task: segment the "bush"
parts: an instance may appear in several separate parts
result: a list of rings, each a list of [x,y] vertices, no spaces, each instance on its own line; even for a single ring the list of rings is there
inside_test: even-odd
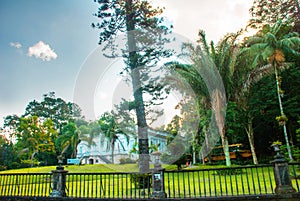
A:
[[[120,160],[120,164],[132,164],[136,163],[136,161],[129,158],[121,158]]]
[[[292,154],[292,155],[294,159],[296,162],[300,162],[300,149],[297,147],[292,145],[290,146]],[[280,152],[285,158],[285,159],[289,160],[288,151],[287,152],[287,147],[286,145],[282,145],[280,148]]]
[[[151,187],[152,179],[151,181],[152,175],[148,173],[144,173],[146,174],[131,174],[130,177],[131,182],[134,183],[135,187],[135,188],[139,189],[143,189]]]
[[[217,170],[216,169],[215,174],[220,175],[235,175],[242,174],[243,172],[243,170],[241,169],[227,168],[229,169],[223,169]]]
[[[7,169],[7,167],[3,165],[0,165],[0,171],[8,170]]]
[[[20,168],[20,163],[18,162],[12,162],[11,167],[11,169],[16,169]]]
[[[38,166],[39,164],[40,163],[36,160],[32,161],[33,160],[21,160],[21,162],[19,168],[27,168],[33,166],[31,165],[35,166]]]

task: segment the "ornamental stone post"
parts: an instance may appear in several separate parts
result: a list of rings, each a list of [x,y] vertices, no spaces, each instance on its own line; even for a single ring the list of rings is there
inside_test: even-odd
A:
[[[63,160],[62,162],[63,158],[62,156],[58,156],[58,165],[56,168],[56,170],[52,170],[53,177],[52,180],[52,191],[50,195],[48,196],[53,197],[66,197],[66,190],[65,192],[66,186],[66,176],[68,172],[69,171],[64,170],[64,167],[62,166]]]
[[[279,153],[280,151],[280,144],[277,143],[272,145],[276,154],[273,161],[270,162],[273,163],[274,174],[276,183],[275,193],[278,194],[282,194],[295,193],[296,191],[292,186],[291,178],[290,177],[290,173],[287,160],[285,160],[283,156]]]
[[[164,168],[162,168],[160,161],[160,157],[161,153],[157,151],[153,153],[152,154],[154,158],[154,168],[152,172],[152,191],[151,198],[166,198],[167,196],[165,192],[164,185]]]

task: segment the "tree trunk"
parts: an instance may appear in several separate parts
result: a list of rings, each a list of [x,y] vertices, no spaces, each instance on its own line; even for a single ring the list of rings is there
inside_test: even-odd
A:
[[[249,142],[252,155],[253,161],[253,162],[256,166],[258,163],[258,162],[255,150],[254,141],[254,134],[252,124],[252,120],[253,120],[250,116],[248,119],[247,127],[246,125],[245,130],[247,134]]]
[[[278,73],[277,66],[278,65],[274,64],[275,73],[276,83],[277,91],[277,95],[280,109],[280,113],[282,117],[284,114],[283,107],[281,99],[280,91],[280,87]],[[284,135],[287,147],[288,154],[291,162],[292,161],[293,161],[291,150],[289,143],[289,142],[286,126],[287,125],[283,124]]]
[[[112,141],[111,146],[112,150],[111,151],[111,159],[113,165],[114,163],[114,153],[115,143],[116,142]]]
[[[135,31],[134,10],[132,9],[133,5],[132,0],[126,0],[126,18],[127,38],[127,42],[128,46],[129,54],[128,62],[131,73],[132,84],[134,96],[136,113],[138,129],[138,135],[139,157],[139,171],[144,173],[149,171],[149,162],[150,158],[149,156],[148,133],[148,129],[145,114],[145,110],[143,98],[143,92],[141,84],[141,77],[140,70],[138,65],[136,47]]]
[[[196,162],[196,151],[194,146],[193,149],[193,154],[192,163],[195,164]]]
[[[221,136],[221,137],[223,148],[224,153],[226,162],[226,166],[231,166],[230,153],[229,151],[228,140],[224,132],[224,130]]]

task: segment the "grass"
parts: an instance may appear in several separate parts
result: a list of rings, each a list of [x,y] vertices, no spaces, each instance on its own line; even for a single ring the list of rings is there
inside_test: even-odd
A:
[[[138,172],[138,164],[95,164],[91,165],[64,165],[64,169],[68,171],[70,172],[68,173],[83,173],[92,172],[96,173],[113,172]],[[0,175],[2,172],[3,174],[8,173],[50,173],[51,171],[56,169],[56,166],[45,166],[41,167],[35,167],[29,168],[15,169],[3,171],[0,171]],[[176,170],[178,166],[172,165],[164,165],[162,166],[168,170]],[[153,168],[152,164],[149,168]]]

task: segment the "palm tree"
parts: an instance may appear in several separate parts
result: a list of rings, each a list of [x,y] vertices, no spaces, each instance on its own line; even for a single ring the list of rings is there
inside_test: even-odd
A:
[[[100,130],[102,131],[105,137],[109,142],[111,146],[111,160],[113,164],[114,162],[114,150],[116,141],[120,141],[119,142],[123,149],[124,149],[124,147],[120,139],[119,140],[119,135],[124,135],[126,138],[128,144],[129,138],[129,136],[121,129],[119,127],[115,117],[112,113],[106,112],[100,117],[100,118],[98,122],[100,126]]]
[[[216,45],[212,42],[208,45],[204,31],[199,31],[199,36],[198,45],[194,46],[191,44],[186,44],[185,46],[191,56],[194,68],[193,67],[179,66],[178,71],[181,75],[185,77],[199,98],[199,103],[204,106],[204,110],[209,111],[210,109],[215,112],[216,122],[221,138],[224,149],[224,152],[227,166],[231,166],[226,128],[223,127],[225,122],[225,112],[221,110],[226,107],[226,102],[235,98],[236,83],[235,83],[233,78],[235,71],[235,64],[238,54],[238,47],[236,44],[236,40],[241,32],[234,34],[228,34]],[[216,73],[212,67],[215,65],[220,74]],[[208,118],[209,112],[205,112],[204,115]],[[206,135],[205,140],[208,141],[208,135]],[[203,77],[200,77],[199,71],[200,72]],[[212,145],[213,141],[209,143],[206,143]],[[207,134],[208,130],[203,132]],[[208,151],[209,147],[207,147]]]
[[[189,90],[185,91],[183,89],[183,93],[185,93],[186,100],[180,103],[190,107],[191,108],[182,107],[181,111],[183,120],[188,123],[188,128],[182,128],[189,131],[186,133],[196,133],[192,136],[189,136],[191,141],[193,154],[193,162],[195,162],[196,152],[197,149],[203,134],[205,135],[205,139],[209,138],[208,135],[209,131],[208,120],[211,114],[210,110],[211,108],[210,96],[207,90],[205,83],[199,74],[199,73],[195,67],[178,63],[170,63],[169,66],[175,70],[189,85],[192,89],[197,99],[196,102],[197,105],[202,106],[197,108],[198,110],[198,114],[191,114],[192,106],[194,105],[189,98],[190,94],[189,95]],[[213,147],[214,143],[213,144],[209,144],[207,139],[206,142],[204,146],[207,151],[204,152],[208,153]],[[179,128],[170,128],[169,132],[173,133],[176,135]],[[192,132],[193,128],[189,128],[190,126],[194,127],[195,124],[198,125],[197,131]],[[175,79],[174,88],[180,88],[177,81]],[[200,116],[201,121],[198,126],[199,118]],[[203,158],[203,157],[199,155],[199,158]],[[194,48],[192,51],[196,51]],[[188,48],[193,48],[192,46]],[[174,136],[171,139],[173,140]]]
[[[90,122],[86,125],[83,125],[79,126],[80,135],[80,139],[81,141],[85,141],[87,142],[89,147],[93,146],[91,145],[96,145],[95,140],[94,142],[95,137],[99,136],[101,132],[100,125],[99,127],[98,121],[92,121],[94,122]]]
[[[56,139],[56,143],[60,148],[61,146],[61,155],[63,155],[70,147],[71,151],[72,149],[71,158],[75,158],[77,154],[77,146],[80,142],[81,141],[80,136],[80,132],[75,123],[71,122],[70,122],[62,128],[62,134]]]
[[[295,32],[291,33],[286,32],[288,26],[284,26],[280,21],[273,26],[266,25],[258,34],[254,36],[249,38],[246,42],[247,46],[244,51],[248,51],[249,55],[252,55],[253,59],[253,66],[264,66],[259,68],[264,70],[266,72],[274,72],[276,80],[277,95],[281,117],[285,117],[282,102],[283,91],[281,89],[281,78],[279,75],[279,70],[286,68],[288,65],[285,61],[287,56],[291,56],[295,58],[300,57],[299,47],[300,43],[299,34]],[[293,160],[291,151],[286,127],[284,122],[283,127],[284,135],[288,152],[289,157],[291,161]]]

